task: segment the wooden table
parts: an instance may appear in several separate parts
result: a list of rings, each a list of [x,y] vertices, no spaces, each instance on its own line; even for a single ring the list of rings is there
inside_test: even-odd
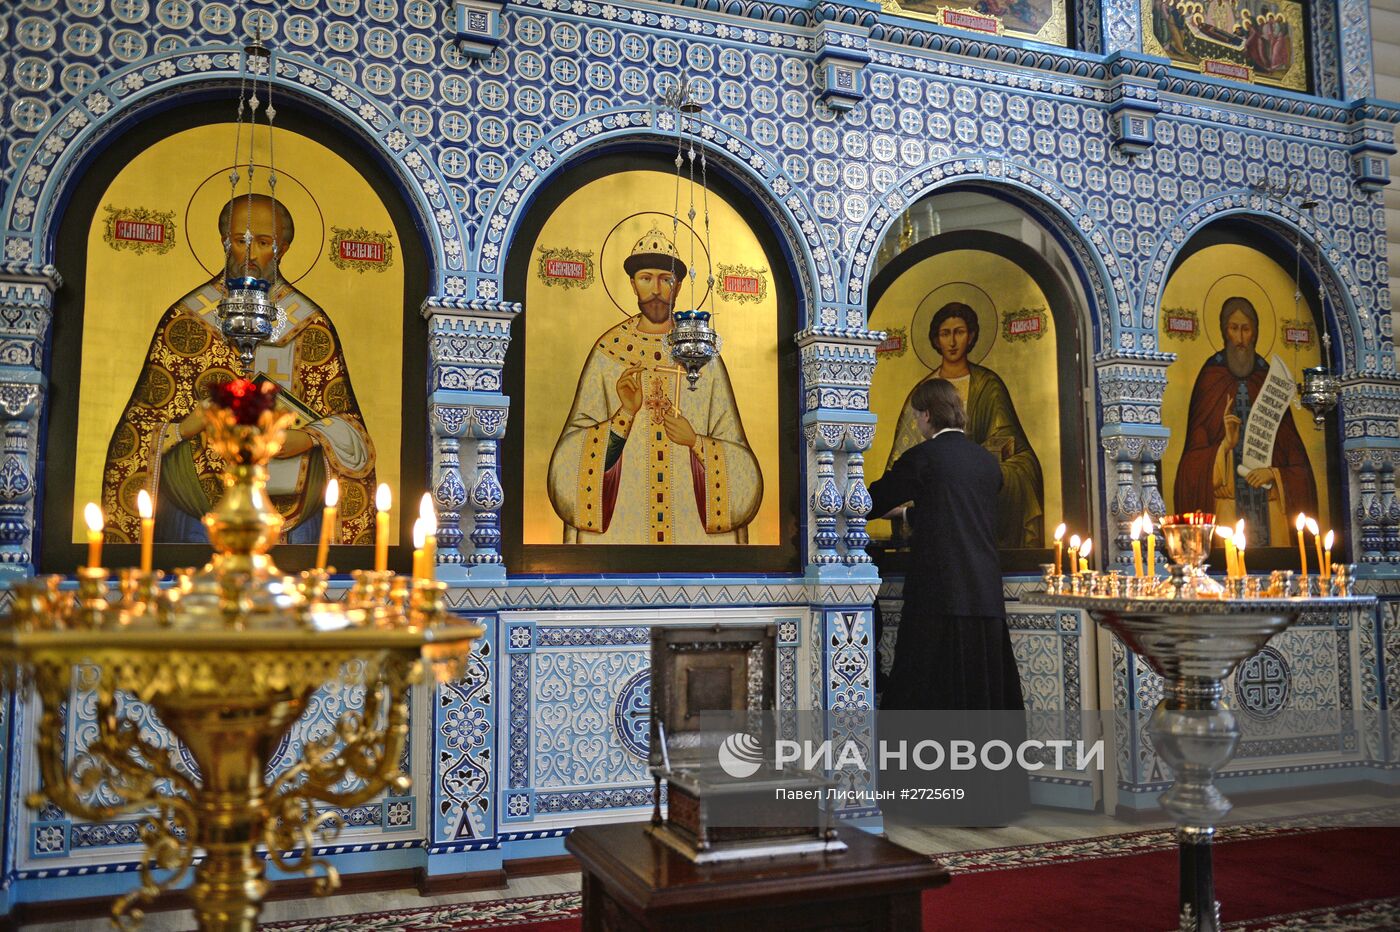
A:
[[[583,932],[611,932],[761,929],[765,932],[829,930],[844,932],[917,932],[921,927],[921,892],[950,882],[949,872],[932,859],[850,826],[838,830],[849,848],[838,854],[751,860],[699,867],[645,833],[645,822],[577,827],[567,838],[566,847],[582,865]]]

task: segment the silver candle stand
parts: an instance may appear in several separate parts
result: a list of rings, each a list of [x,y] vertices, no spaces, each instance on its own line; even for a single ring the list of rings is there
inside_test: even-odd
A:
[[[1215,828],[1232,807],[1215,783],[1215,777],[1232,759],[1241,734],[1236,718],[1222,703],[1224,682],[1241,662],[1259,651],[1273,636],[1293,625],[1304,612],[1348,611],[1375,605],[1374,596],[1292,598],[1132,598],[1034,592],[1021,597],[1024,604],[1085,611],[1149,664],[1164,679],[1165,693],[1150,719],[1149,732],[1160,755],[1173,768],[1174,782],[1159,799],[1177,825],[1180,870],[1179,927],[1182,932],[1219,932],[1221,906],[1215,898],[1212,856]]]

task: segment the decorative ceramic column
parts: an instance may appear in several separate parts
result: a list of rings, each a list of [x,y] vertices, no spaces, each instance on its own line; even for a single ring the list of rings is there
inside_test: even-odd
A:
[[[874,424],[848,424],[845,431],[844,446],[846,452],[846,483],[844,493],[844,510],[846,528],[845,539],[846,552],[843,559],[847,565],[870,564],[871,559],[866,550],[870,540],[866,527],[872,501],[864,479],[864,451],[868,449],[874,437]]]
[[[1400,502],[1395,495],[1395,470],[1400,461],[1400,379],[1393,375],[1374,374],[1345,377],[1338,408],[1343,442],[1352,511],[1349,543],[1357,563],[1376,564],[1400,561]],[[1377,356],[1394,352],[1386,333],[1377,346]]]
[[[422,309],[430,324],[430,376],[429,417],[432,434],[431,488],[438,511],[440,578],[450,582],[504,580],[505,569],[501,552],[500,511],[504,498],[498,476],[497,449],[507,427],[509,398],[501,393],[501,371],[509,344],[511,322],[521,309],[518,303],[430,297]]]
[[[863,454],[873,438],[875,416],[869,411],[869,386],[875,363],[875,350],[885,335],[854,328],[823,325],[802,330],[794,337],[799,347],[803,387],[803,430],[807,443],[808,527],[811,531],[805,560],[808,575],[876,578],[865,548],[869,538],[864,528],[870,500],[864,483]]]
[[[0,579],[33,575],[36,519],[34,508],[39,466],[39,429],[44,391],[43,354],[52,316],[53,296],[62,280],[52,267],[39,268],[13,265],[0,269],[0,421],[3,425],[3,447],[0,451]]]
[[[1381,511],[1378,490],[1377,470],[1373,459],[1362,451],[1347,456],[1348,463],[1354,476],[1352,486],[1359,491],[1352,515],[1355,531],[1354,540],[1359,540],[1359,558],[1357,562],[1376,563],[1381,562],[1384,543],[1381,526]]]
[[[1135,456],[1129,454],[1128,445],[1119,442],[1105,441],[1105,449],[1116,473],[1116,487],[1110,499],[1109,510],[1109,527],[1114,548],[1104,562],[1106,570],[1111,564],[1126,572],[1131,572],[1133,565],[1132,553],[1131,524],[1142,515],[1142,501],[1139,493],[1135,468]],[[1132,444],[1140,451],[1141,443]]]
[[[497,459],[497,436],[504,433],[507,417],[507,410],[479,407],[474,410],[473,419],[477,455],[474,482],[470,498],[474,516],[474,526],[470,536],[472,551],[467,559],[468,564],[477,569],[472,575],[498,575],[489,569],[498,566],[501,570],[499,577],[505,577],[501,552],[500,511],[505,496],[499,482]]]
[[[839,424],[812,423],[804,428],[809,454],[809,467],[815,464],[815,475],[810,484],[809,506],[813,520],[812,552],[807,562],[820,566],[828,566],[842,563],[842,558],[837,549],[840,538],[837,532],[838,517],[842,512],[843,498],[835,477],[835,450],[842,432]]]
[[[437,547],[437,563],[442,566],[461,566],[465,561],[460,550],[464,535],[461,529],[461,511],[467,500],[467,493],[461,471],[459,454],[461,443],[470,419],[471,409],[468,405],[447,404],[444,398],[430,405],[429,416],[434,441],[432,494],[438,518]]]
[[[1380,547],[1385,555],[1387,563],[1395,563],[1400,560],[1400,501],[1396,501],[1396,472],[1393,465],[1388,469],[1380,469]]]
[[[1175,354],[1138,352],[1129,357],[1100,357],[1096,362],[1099,395],[1104,421],[1100,436],[1106,476],[1113,476],[1114,486],[1108,490],[1108,533],[1114,552],[1104,555],[1104,566],[1132,567],[1131,522],[1145,511],[1152,515],[1156,525],[1166,510],[1157,479],[1159,461],[1165,450],[1169,431],[1161,423],[1161,401],[1166,385],[1166,369],[1175,359]]]

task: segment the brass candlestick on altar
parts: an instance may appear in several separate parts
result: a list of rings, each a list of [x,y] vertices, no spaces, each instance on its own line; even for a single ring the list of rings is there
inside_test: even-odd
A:
[[[177,572],[175,586],[158,590],[159,573],[124,573],[119,603],[107,601],[107,570],[93,566],[80,571],[78,600],[59,590],[57,576],[16,585],[14,609],[0,628],[0,659],[9,684],[37,693],[41,706],[36,743],[40,785],[27,801],[35,809],[48,800],[76,817],[102,823],[135,816],[145,848],[139,870],[140,887],[114,902],[113,922],[124,929],[140,924],[140,908],[193,872],[189,893],[200,930],[253,932],[268,885],[259,845],[278,869],[317,876],[316,894],[330,893],[338,884],[336,870],[315,854],[315,844],[332,841],[341,827],[338,814],[317,809],[361,806],[389,788],[404,792],[411,781],[398,767],[408,736],[409,688],[431,671],[444,681],[461,675],[480,625],[452,621],[445,608],[445,584],[427,584],[396,604],[389,599],[389,573],[375,574],[347,605],[328,601],[325,572],[284,576],[268,553],[283,523],[265,491],[268,462],[280,447],[288,416],[272,411],[271,396],[242,381],[215,391],[219,403],[205,405],[206,437],[227,465],[223,497],[204,520],[215,552],[208,566]],[[363,688],[364,708],[343,716],[335,730],[306,744],[298,761],[269,777],[276,750],[317,689],[336,683]],[[149,704],[195,762],[194,773],[179,763],[179,756],[144,737],[136,724],[115,711],[119,690]],[[77,685],[97,696],[97,736],[86,747],[67,754],[63,710],[75,685],[74,669],[84,671]]]

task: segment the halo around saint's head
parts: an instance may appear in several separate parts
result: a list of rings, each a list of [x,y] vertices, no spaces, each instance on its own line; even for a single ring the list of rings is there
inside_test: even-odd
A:
[[[1256,353],[1267,360],[1273,346],[1278,329],[1277,315],[1271,298],[1266,290],[1253,279],[1243,274],[1232,273],[1219,277],[1207,290],[1201,310],[1201,323],[1212,351],[1217,352],[1223,348],[1223,336],[1221,332],[1219,315],[1225,301],[1231,298],[1244,298],[1252,305],[1258,317],[1258,328]]]
[[[295,234],[293,243],[286,248],[286,260],[282,262],[283,279],[292,285],[307,275],[325,252],[326,234],[324,218],[315,198],[302,182],[279,167],[275,198],[292,216]],[[212,173],[201,182],[192,193],[185,212],[185,236],[193,257],[210,276],[223,275],[225,253],[219,229],[219,215],[230,199],[229,173],[234,167],[226,166]],[[255,163],[253,194],[269,195],[273,193],[268,183],[270,166]],[[234,197],[248,194],[247,164],[237,166],[240,177]]]
[[[920,301],[911,320],[909,339],[920,361],[931,370],[936,370],[942,363],[942,357],[930,340],[928,331],[931,321],[940,309],[951,303],[962,303],[972,308],[977,318],[979,334],[976,343],[968,354],[969,362],[980,363],[987,356],[997,336],[999,328],[997,309],[991,297],[981,288],[966,282],[948,282],[930,292]]]
[[[608,297],[617,308],[629,317],[638,313],[637,303],[629,284],[631,276],[643,268],[669,270],[675,268],[678,288],[675,305],[677,310],[702,306],[708,298],[709,255],[700,236],[683,220],[676,224],[672,215],[654,211],[645,211],[628,215],[617,222],[605,237],[599,253],[598,272]],[[692,299],[692,283],[689,274],[693,267],[695,274]]]

